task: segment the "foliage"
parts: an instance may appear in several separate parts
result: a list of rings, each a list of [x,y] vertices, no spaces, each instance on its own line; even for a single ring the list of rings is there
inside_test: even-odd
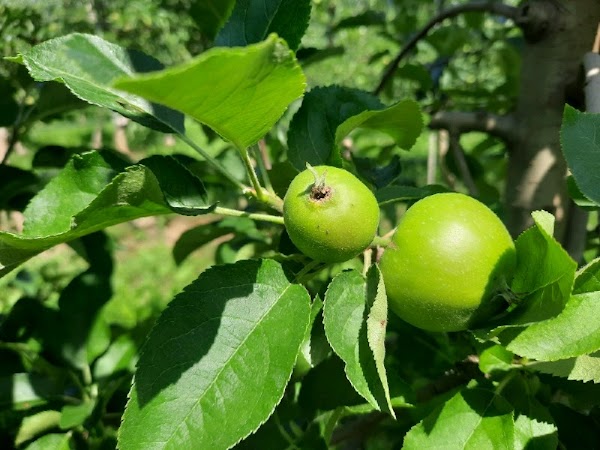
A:
[[[377,262],[404,210],[423,197],[466,186],[457,162],[446,156],[439,184],[424,184],[425,118],[448,104],[499,112],[512,108],[517,93],[520,37],[503,20],[469,15],[435,29],[401,68],[381,98],[369,93],[396,50],[398,42],[435,13],[433,2],[366,0],[357,2],[168,0],[94,1],[91,12],[75,1],[16,2],[0,1],[1,31],[11,53],[0,71],[0,123],[9,132],[0,172],[0,447],[59,449],[334,448],[558,448],[597,447],[600,412],[600,263],[597,239],[590,235],[581,269],[553,237],[554,217],[545,211],[533,212],[534,225],[516,238],[517,265],[503,310],[476,329],[444,334],[417,329],[389,312],[384,281]],[[382,214],[378,234],[364,254],[343,263],[327,264],[311,260],[296,249],[283,227],[282,200],[292,179],[308,164],[340,166],[357,176],[374,194]],[[568,184],[575,200],[597,214],[600,116],[566,108],[561,135],[563,150],[572,173]],[[463,138],[468,168],[484,202],[499,211],[505,148],[491,137],[472,135]],[[131,120],[122,131],[121,115]]]

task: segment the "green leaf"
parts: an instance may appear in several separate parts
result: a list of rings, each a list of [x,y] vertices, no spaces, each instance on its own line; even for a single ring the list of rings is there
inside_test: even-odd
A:
[[[495,449],[513,450],[515,427],[512,415],[512,407],[507,401],[491,392],[480,389],[470,389],[459,392],[438,408],[421,422],[412,428],[405,436],[403,450],[442,449],[462,449],[466,450]]]
[[[95,407],[95,402],[91,401],[89,402],[85,402],[78,405],[67,405],[62,408],[59,426],[63,430],[72,428],[83,424],[87,418],[91,415]]]
[[[15,438],[15,445],[19,446],[24,443],[47,431],[57,427],[59,423],[61,415],[60,411],[49,410],[45,410],[29,416],[25,417],[22,422]]]
[[[25,450],[71,450],[71,433],[60,434],[55,433],[45,435],[28,445]]]
[[[598,204],[595,202],[587,198],[581,191],[577,185],[576,181],[572,175],[568,175],[566,179],[567,190],[569,195],[572,199],[576,205],[583,209],[590,211],[594,211],[598,209]]]
[[[375,191],[375,195],[379,204],[383,205],[391,203],[400,202],[404,203],[413,202],[434,194],[448,191],[447,188],[440,185],[429,185],[421,187],[391,185]]]
[[[573,283],[577,264],[552,236],[554,221],[553,215],[543,211],[537,211],[532,214],[536,225],[521,234],[515,242],[517,254],[517,265],[511,287],[515,293],[523,298],[518,306],[506,320],[507,323],[513,325],[526,324],[544,320],[557,315],[564,307],[569,298]]]
[[[533,362],[527,366],[540,372],[572,380],[586,382],[591,381],[595,383],[600,383],[600,352],[596,352],[591,354],[550,362]]]
[[[150,169],[157,180],[164,195],[164,199],[169,208],[175,212],[184,215],[198,215],[207,212],[206,204],[207,200],[206,192],[203,184],[199,178],[198,178],[175,158],[171,156],[154,155],[138,162],[140,164]]]
[[[534,323],[523,329],[507,343],[507,347],[510,351],[526,357],[544,361],[552,361],[574,357],[594,352],[600,349],[600,291],[572,295],[561,313],[557,316],[547,320]]]
[[[0,405],[3,409],[8,408],[16,410],[28,409],[39,405],[60,397],[64,391],[64,387],[55,380],[39,374],[31,373],[16,373],[0,377]]]
[[[205,272],[172,301],[159,319],[142,350],[135,379],[119,436],[119,449],[171,449],[228,448],[258,428],[270,415],[282,396],[308,325],[310,312],[310,297],[302,286],[291,284],[280,265],[272,260],[249,260],[230,265],[213,267]]]
[[[310,370],[302,380],[298,401],[299,405],[305,411],[307,416],[313,415],[318,411],[331,411],[341,406],[358,405],[364,402],[363,398],[359,395],[348,380],[344,370],[345,364],[337,355],[333,354]]]
[[[399,146],[406,148],[412,146],[422,129],[422,118],[417,104],[409,100],[400,102],[385,109],[378,98],[367,92],[338,86],[329,86],[313,89],[305,95],[303,102],[291,121],[288,133],[288,159],[297,170],[303,170],[307,162],[314,166],[325,164],[341,166],[341,157],[337,145],[349,132],[358,127],[363,127],[378,130],[390,135]]]
[[[165,107],[149,103],[141,98],[120,92],[112,87],[114,80],[120,77],[163,69],[162,64],[155,59],[135,50],[129,50],[105,41],[99,37],[85,34],[75,33],[49,40],[33,47],[10,60],[24,64],[35,81],[58,81],[63,83],[79,98],[93,104],[111,109],[144,125],[163,132],[177,131],[183,132],[184,127],[182,115]]]
[[[323,302],[319,296],[317,295],[311,305],[311,312],[309,322],[299,353],[294,370],[294,375],[295,377],[304,375],[309,370],[318,364],[320,361],[313,360],[312,343],[313,345],[312,339],[313,327],[315,327],[315,321],[321,312],[323,307]],[[322,359],[326,357],[325,355]]]
[[[564,449],[589,449],[600,448],[600,436],[598,433],[598,426],[597,422],[593,416],[583,413],[578,412],[559,402],[554,402],[550,404],[549,409],[560,431],[560,442]]]
[[[229,47],[244,46],[262,41],[271,33],[275,33],[286,40],[291,50],[296,50],[308,26],[311,10],[311,0],[237,0],[230,18],[215,39],[215,45]]]
[[[533,448],[544,450],[555,450],[558,445],[557,429],[553,422],[552,418],[545,407],[538,402],[535,398],[527,397],[530,403],[528,409],[524,411],[520,411],[515,418],[515,444],[513,448],[516,450],[526,450]]]
[[[181,65],[151,74],[119,79],[115,83],[115,87],[138,95],[181,111],[210,127],[239,148],[245,148],[255,143],[267,133],[281,116],[291,102],[302,95],[305,85],[305,78],[293,54],[283,40],[272,34],[263,42],[242,48],[214,48]]]
[[[66,85],[58,82],[46,82],[41,86],[39,95],[32,112],[27,118],[27,122],[32,123],[42,120],[49,120],[69,111],[82,108],[89,106],[89,103],[83,100],[72,93]]]
[[[194,0],[191,5],[190,12],[191,17],[201,30],[208,38],[213,39],[219,30],[225,23],[228,17],[230,16],[236,2],[236,0]]]
[[[384,339],[387,322],[387,299],[381,275],[378,268],[375,266],[370,269],[366,280],[356,271],[344,272],[335,277],[328,287],[325,298],[324,317],[325,334],[334,352],[344,361],[346,376],[358,393],[362,396],[376,409],[387,412],[395,417],[391,404],[386,372],[383,363],[385,355]]]
[[[107,378],[122,371],[134,372],[135,363],[137,360],[137,346],[130,336],[126,335],[122,335],[117,340],[113,342],[105,353],[96,360],[93,370],[93,374],[95,379]]]
[[[335,146],[335,136],[337,127],[349,118],[366,110],[376,110],[384,108],[378,98],[367,92],[338,86],[316,87],[305,95],[301,106],[293,117],[289,127],[287,138],[288,142],[288,159],[297,170],[304,170],[307,162],[314,166],[326,164],[341,166],[341,156]]]
[[[356,115],[349,118],[339,125],[336,131],[335,139],[335,143],[338,144],[352,131],[357,128],[363,128],[378,131],[386,134],[393,138],[395,143],[400,147],[406,149],[410,149],[415,143],[417,138],[421,133],[423,126],[423,121],[419,105],[413,100],[408,99],[399,102],[385,109],[373,111],[373,110],[364,111]]]
[[[25,206],[25,202],[39,189],[40,181],[36,175],[32,172],[4,164],[0,165],[0,179],[2,182],[0,185],[0,209],[9,210],[21,210]]]
[[[502,391],[502,396],[511,403],[514,409],[515,435],[514,450],[521,450],[533,448],[543,450],[557,450],[558,443],[557,428],[552,417],[547,408],[538,401],[535,396],[537,390],[534,380],[538,383],[537,378],[520,373],[515,373],[504,387]]]
[[[125,169],[126,162],[115,157],[107,152],[91,152],[74,156],[60,173],[50,181],[42,191],[33,198],[24,212],[25,218],[23,235],[29,237],[42,237],[60,234],[70,230],[73,217],[88,206],[113,179],[117,174]]]
[[[596,258],[578,271],[576,275],[572,290],[573,294],[577,294],[600,291],[600,258]]]
[[[236,236],[246,236],[251,239],[261,241],[265,238],[264,233],[256,228],[256,222],[250,219],[242,217],[237,218],[233,217],[230,217],[206,224],[200,225],[184,232],[177,241],[174,246],[172,251],[176,264],[181,264],[187,257],[190,253],[220,237],[232,233]]]
[[[116,162],[105,153],[89,152],[74,157],[61,173],[50,182],[31,202],[25,212],[25,230],[23,236],[0,231],[0,277],[4,275],[29,258],[57,244],[69,241],[115,224],[147,216],[165,214],[175,211],[186,214],[204,214],[212,210],[214,206],[203,203],[205,192],[201,182],[173,158],[166,156],[156,156],[116,173],[123,167],[121,162]],[[157,176],[146,164],[156,169]]]
[[[8,79],[9,78],[0,77],[0,127],[11,127],[15,122],[19,114],[19,106],[15,99],[16,89]]]
[[[73,367],[83,370],[109,347],[111,334],[109,326],[102,316],[102,309],[112,296],[110,277],[112,270],[112,261],[107,236],[103,233],[95,233],[81,239],[79,243],[88,258],[94,261],[88,270],[76,276],[62,291],[58,300],[58,309],[45,307],[44,318],[36,324],[36,332],[40,337],[47,352],[51,353],[56,359],[68,362]],[[56,327],[56,322],[65,326]]]
[[[600,205],[600,160],[597,156],[600,152],[600,114],[592,114],[580,112],[568,105],[565,105],[560,135],[562,150],[570,170],[581,192],[589,199],[594,201],[596,205]]]
[[[364,26],[381,25],[385,25],[386,21],[385,14],[381,12],[377,11],[367,10],[354,16],[347,17],[341,20],[336,24],[332,28],[332,32],[337,32],[343,29],[355,28]]]
[[[513,353],[507,350],[502,345],[495,345],[488,348],[481,352],[479,356],[479,367],[482,372],[488,374],[497,371],[506,371],[511,369],[514,357]]]

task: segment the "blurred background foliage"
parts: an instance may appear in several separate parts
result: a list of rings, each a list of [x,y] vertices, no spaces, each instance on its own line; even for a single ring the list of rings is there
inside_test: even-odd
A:
[[[441,109],[484,110],[501,113],[513,107],[518,87],[520,33],[500,18],[472,12],[443,23],[421,41],[401,66],[396,76],[383,93],[383,99],[417,98],[426,113],[432,114]],[[194,0],[93,0],[86,2],[75,0],[0,0],[0,32],[6,56],[14,55],[42,41],[72,32],[96,33],[113,42],[151,54],[166,65],[182,62],[210,47],[212,37],[194,16]],[[297,55],[308,78],[308,87],[337,84],[373,91],[383,71],[405,42],[445,5],[443,1],[399,0],[356,0],[334,1],[318,0],[313,2],[311,22]],[[12,104],[0,113],[0,124],[8,126],[20,121],[19,144],[10,157],[11,166],[29,170],[42,149],[66,153],[90,148],[115,147],[133,161],[154,154],[180,153],[195,156],[187,145],[134,123],[119,124],[119,119],[105,110],[84,107],[64,112],[45,111],[41,121],[33,114],[23,119],[28,107],[40,101],[47,87],[32,81],[22,66],[0,61],[0,90],[6,94],[1,101]],[[161,305],[200,271],[191,268],[187,277],[166,256],[174,237],[166,238],[177,219],[155,220],[151,227],[120,226],[110,230],[118,239],[117,255],[124,260],[131,258],[125,269],[116,271],[119,277],[131,276],[130,280],[120,280],[115,296],[140,299],[139,303]],[[358,130],[346,141],[357,158],[370,158],[382,166],[399,165],[399,184],[426,185],[426,159],[430,141],[428,133],[424,133],[410,153],[400,151],[387,136]],[[471,169],[492,204],[498,200],[502,187],[504,154],[501,142],[482,133],[468,133],[461,137]],[[237,164],[234,151],[211,132],[189,121],[186,128],[193,140],[214,155]],[[69,268],[77,272],[76,256],[67,257],[68,252],[40,256],[21,270],[39,273],[42,259],[61,268],[59,272],[68,277]],[[299,105],[295,104],[265,140],[277,159],[277,150],[284,149],[287,124]],[[460,191],[461,183],[454,162],[448,159],[447,179],[435,182],[454,181]],[[15,297],[10,289],[0,292],[0,300],[6,309]],[[164,292],[150,288],[157,276],[165,277]],[[195,262],[197,268],[210,264],[213,255],[209,252]],[[156,239],[143,239],[144,233],[157,233]],[[5,213],[1,228],[11,228]],[[153,254],[161,267],[154,267]],[[57,263],[66,259],[69,266]]]
[[[8,152],[11,167],[35,174],[34,179],[23,180],[17,197],[2,198],[2,177],[0,181],[0,200],[10,205],[0,210],[0,229],[19,232],[22,226],[20,213],[30,197],[58,172],[71,154],[94,148],[112,149],[133,162],[154,154],[180,153],[196,158],[194,151],[174,138],[121,119],[110,112],[79,103],[51,84],[34,83],[22,66],[0,60],[0,126],[2,130],[0,156]],[[108,383],[103,387],[117,391],[107,408],[113,431],[98,436],[110,448],[125,400],[137,348],[156,317],[174,295],[212,263],[235,261],[278,238],[271,228],[252,224],[241,228],[222,226],[223,233],[180,262],[172,255],[172,248],[184,231],[217,218],[209,215],[198,218],[175,216],[143,219],[107,229],[105,237],[112,252],[111,298],[103,305],[101,316],[110,329],[112,343],[133,342],[127,361],[112,361],[125,374],[114,386]],[[503,113],[513,109],[518,89],[522,35],[513,25],[490,15],[472,13],[444,22],[422,40],[405,60],[381,96],[385,103],[405,98],[416,98],[427,116],[442,109],[481,110]],[[0,33],[4,56],[11,56],[45,40],[73,32],[97,34],[114,43],[153,55],[166,65],[183,62],[211,47],[215,31],[204,28],[194,12],[199,0],[0,0]],[[314,0],[310,24],[297,54],[308,79],[308,88],[334,84],[374,91],[384,70],[403,44],[445,5],[442,0]],[[55,311],[66,286],[93,266],[80,241],[42,253],[0,281],[0,322],[9,320],[18,303],[38,302]],[[396,184],[419,186],[436,182],[460,191],[467,191],[453,159],[446,156],[435,179],[427,179],[427,154],[439,133],[424,132],[410,152],[401,151],[388,136],[358,130],[344,141],[363,173],[388,171]],[[483,200],[499,209],[506,160],[503,142],[482,133],[466,133],[460,138],[469,166]],[[294,175],[285,164],[286,131],[299,102],[293,105],[264,141],[274,164],[273,181],[283,186]],[[243,178],[245,174],[233,148],[203,126],[189,120],[186,126],[189,137]],[[455,342],[433,342],[431,337],[411,329],[391,340],[390,355],[394,355],[398,342],[408,339],[426,355],[433,346],[457,352],[438,364],[450,366],[452,362],[463,357]],[[0,346],[0,376],[29,369],[22,353]],[[246,207],[244,197],[222,197],[219,176],[202,176],[212,195],[226,205]],[[407,377],[425,373],[421,369],[431,362],[415,360],[400,370]],[[386,206],[382,232],[394,228],[397,210]],[[0,416],[0,429],[18,419]],[[40,338],[23,336],[16,330],[16,337],[30,343]],[[382,433],[383,447],[391,444]],[[0,439],[0,449],[11,444]],[[258,239],[256,226],[263,231]]]

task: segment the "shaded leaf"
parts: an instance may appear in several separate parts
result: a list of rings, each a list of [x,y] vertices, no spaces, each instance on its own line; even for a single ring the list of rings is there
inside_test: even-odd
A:
[[[576,205],[583,209],[594,211],[598,209],[598,204],[595,202],[587,198],[581,191],[577,185],[576,181],[572,175],[568,175],[566,181],[568,193],[573,200]]]
[[[578,271],[576,275],[572,290],[573,294],[587,293],[589,292],[600,291],[600,258],[596,258]]]
[[[268,418],[279,401],[292,372],[295,360],[309,321],[310,307],[308,294],[302,286],[290,284],[280,265],[272,260],[254,260],[210,268],[172,301],[159,319],[142,350],[135,379],[119,436],[119,447],[123,449],[169,449],[228,448],[255,430]]]
[[[31,373],[16,373],[0,377],[0,406],[16,410],[27,409],[42,404],[60,397],[64,391],[64,386],[56,380],[50,378],[39,374]]]
[[[368,10],[354,16],[348,17],[342,19],[336,24],[332,27],[332,32],[336,32],[343,29],[354,28],[364,26],[383,25],[386,23],[385,14],[378,11]]]
[[[13,209],[22,210],[29,199],[40,187],[40,181],[36,175],[32,172],[4,164],[0,165],[0,179],[2,182],[0,185],[0,209],[12,210]]]
[[[201,30],[208,38],[213,39],[229,17],[237,0],[194,0],[191,5],[190,12],[191,17]]]
[[[245,148],[255,143],[267,133],[281,116],[291,102],[302,95],[305,85],[305,78],[293,54],[283,40],[272,34],[263,42],[242,48],[214,48],[181,65],[151,74],[119,79],[115,83],[115,87],[141,96],[181,111],[210,127],[239,148]]]
[[[319,296],[317,295],[311,305],[311,312],[309,322],[304,339],[300,347],[299,353],[294,370],[294,377],[301,377],[312,368],[322,361],[328,355],[324,355],[319,361],[317,358],[313,358],[313,344],[314,344],[312,336],[315,328],[315,322],[322,310],[323,306],[323,302]],[[316,353],[318,356],[318,349]]]
[[[333,354],[332,356],[324,360],[307,373],[303,379],[301,385],[298,400],[299,405],[305,410],[307,415],[311,415],[319,411],[327,411],[334,410],[340,406],[355,405],[361,404],[364,400],[356,391],[348,380],[345,371],[345,364],[337,355]]]
[[[582,193],[589,199],[594,201],[596,205],[600,205],[600,160],[598,156],[600,149],[600,114],[581,113],[569,105],[565,105],[560,135],[562,150],[573,177]]]
[[[502,392],[502,396],[511,403],[514,409],[515,437],[514,450],[527,450],[533,448],[541,450],[555,450],[558,445],[557,429],[553,419],[546,406],[541,404],[536,398],[535,383],[531,379],[536,377],[527,378],[525,374],[515,374],[505,386]]]
[[[69,111],[82,108],[89,106],[88,103],[72,93],[66,85],[58,82],[45,82],[42,86],[37,100],[34,106],[32,113],[28,116],[27,121],[31,123],[40,120],[49,120]]]
[[[311,0],[237,0],[230,18],[215,39],[215,44],[219,46],[245,46],[262,41],[271,33],[276,33],[288,43],[289,47],[293,50],[297,49],[309,23],[311,8]]]
[[[315,63],[320,62],[328,58],[343,55],[345,52],[345,48],[341,46],[337,46],[329,47],[330,46],[322,48],[310,47],[302,47],[297,50],[296,55],[303,68]]]
[[[304,170],[307,161],[314,166],[326,164],[341,166],[341,157],[337,145],[349,132],[358,127],[374,129],[389,134],[400,147],[411,147],[422,128],[422,119],[418,106],[410,100],[400,102],[387,108],[382,105],[378,98],[367,92],[338,86],[329,86],[313,89],[305,95],[301,106],[292,119],[288,133],[288,159],[297,170]]]
[[[242,217],[239,218],[229,217],[218,221],[200,225],[185,231],[179,238],[175,244],[172,251],[176,264],[181,264],[189,254],[214,240],[231,233],[235,233],[236,236],[247,236],[253,240],[264,241],[265,235],[256,228],[256,224],[253,220]]]
[[[184,126],[181,114],[159,105],[151,104],[139,97],[122,93],[112,87],[113,81],[120,77],[159,70],[164,67],[157,60],[136,50],[129,50],[103,40],[98,36],[76,33],[42,42],[10,60],[24,64],[35,81],[58,81],[63,83],[79,98],[93,104],[111,109],[144,125],[165,132],[176,131],[183,132]]]
[[[554,402],[550,404],[549,409],[558,427],[559,433],[559,439],[562,446],[567,449],[591,449],[600,448],[600,434],[598,434],[598,426],[596,421],[588,415],[576,411],[565,405],[558,402]]]

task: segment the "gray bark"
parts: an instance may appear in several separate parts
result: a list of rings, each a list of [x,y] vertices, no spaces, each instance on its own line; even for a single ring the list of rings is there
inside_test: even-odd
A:
[[[522,14],[536,16],[536,28],[528,30],[524,25],[526,39],[522,59],[521,85],[517,107],[514,115],[517,126],[516,139],[510,145],[506,189],[507,211],[507,224],[514,237],[532,224],[531,210],[545,209],[557,217],[555,236],[561,242],[567,241],[568,219],[573,206],[567,195],[565,177],[567,170],[560,148],[559,133],[564,105],[569,99],[569,93],[581,91],[581,64],[584,54],[592,49],[600,17],[600,2],[596,0],[572,0],[566,1],[538,0],[524,3],[521,8]],[[584,233],[586,230],[572,230],[568,233]]]

